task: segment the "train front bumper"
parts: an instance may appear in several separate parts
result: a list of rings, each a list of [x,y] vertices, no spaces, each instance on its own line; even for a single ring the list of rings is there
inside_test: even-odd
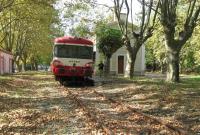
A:
[[[93,73],[93,69],[90,67],[74,67],[67,66],[63,67],[54,67],[53,70],[53,74],[56,76],[64,76],[68,77],[72,76],[87,77],[91,77]]]

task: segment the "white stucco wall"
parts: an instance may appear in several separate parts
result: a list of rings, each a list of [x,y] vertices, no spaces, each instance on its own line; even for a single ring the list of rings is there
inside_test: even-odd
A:
[[[112,55],[110,63],[110,72],[114,74],[117,74],[118,72],[118,56],[122,55],[123,57],[124,55],[124,76],[127,76],[128,74],[128,57],[128,53],[125,47],[125,46],[119,49]],[[139,75],[144,75],[145,71],[145,46],[143,45],[139,50],[137,54],[136,61],[135,60],[134,74]],[[94,69],[98,70],[98,66],[97,66],[100,62],[101,58],[97,47],[96,49],[96,62],[95,60],[96,68]],[[119,29],[118,25],[115,14],[114,16],[114,21],[109,24],[112,28]],[[126,20],[126,13],[121,13],[121,20],[125,22]],[[131,40],[131,44],[135,43],[134,42],[132,38]],[[130,37],[131,39],[131,35],[129,35]]]
[[[110,65],[110,71],[114,73],[114,72],[117,73],[118,71],[118,56],[124,56],[124,70],[126,67],[127,56],[127,52],[124,45],[123,47],[122,47],[119,49],[112,55]]]
[[[127,76],[128,74],[128,53],[125,47],[126,46],[123,46],[114,53],[111,58],[110,65],[110,72],[113,74],[117,74],[118,72],[118,56],[122,55],[123,57],[124,55],[124,76]],[[139,50],[137,54],[137,57],[136,58],[134,70],[136,75],[144,75],[145,69],[145,46],[143,45]],[[99,62],[100,63],[101,59],[100,61],[100,55],[98,51],[98,48],[96,51],[96,62],[95,60],[96,68],[95,68],[97,72],[98,68],[97,66]]]

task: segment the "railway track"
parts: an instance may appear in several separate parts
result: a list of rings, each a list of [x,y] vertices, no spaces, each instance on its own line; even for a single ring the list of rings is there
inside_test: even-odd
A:
[[[73,90],[65,89],[71,96],[71,99],[74,100],[75,103],[81,108],[82,108],[85,113],[88,117],[88,122],[91,124],[88,124],[92,127],[90,128],[96,128],[97,130],[96,132],[109,134],[109,129],[106,127],[104,125],[101,120],[97,117],[98,115],[94,112],[91,111],[90,108],[86,107],[88,106],[84,104],[78,96],[78,94],[75,94],[71,91]]]
[[[187,135],[187,132],[186,132],[182,129],[173,126],[150,115],[144,113],[140,111],[121,101],[117,101],[103,93],[99,92],[92,87],[87,87],[79,89],[65,88],[63,89],[68,92],[72,100],[84,111],[88,118],[88,121],[92,127],[97,129],[96,132],[103,134],[115,134],[119,133],[132,134],[159,134],[182,135]],[[102,105],[106,105],[103,108]],[[150,127],[152,128],[147,128]]]

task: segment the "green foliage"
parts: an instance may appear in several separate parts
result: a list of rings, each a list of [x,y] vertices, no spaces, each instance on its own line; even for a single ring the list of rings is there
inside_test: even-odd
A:
[[[94,33],[97,22],[101,21],[103,17],[104,19],[108,14],[108,10],[105,10],[105,8],[98,5],[96,5],[96,0],[72,0],[74,1],[70,1],[60,2],[64,5],[62,11],[60,11],[63,16],[62,18],[63,22],[63,27],[66,31],[66,35],[78,36],[83,37],[91,37],[95,35]],[[98,9],[102,8],[101,9],[101,10]]]
[[[196,26],[195,32],[194,30],[193,36],[186,44],[183,48],[183,49],[181,53],[181,58],[180,56],[181,61],[180,64],[182,69],[180,70],[187,72],[198,72],[199,74],[200,70],[200,53],[199,55],[200,50],[199,35],[200,33],[199,32],[200,26],[198,26],[197,28]]]
[[[53,42],[54,37],[63,33],[58,26],[59,23],[58,12],[54,7],[53,4],[55,4],[56,0],[42,0],[44,1],[38,0],[15,0],[13,4],[9,8],[9,10],[3,10],[0,16],[1,17],[0,24],[0,39],[1,41],[0,48],[10,51],[14,54],[14,59],[16,63],[21,64],[22,62],[27,64],[32,63],[42,64],[43,63],[49,63],[51,58],[51,54]]]
[[[114,52],[115,52],[121,47],[122,47],[123,42],[122,41],[122,34],[120,30],[111,28],[109,25],[102,24],[98,26],[97,26],[96,30],[97,42],[97,46],[100,52],[104,54],[103,55],[108,57],[110,58]]]
[[[200,72],[200,53],[199,32],[200,26],[197,26],[193,34],[193,36],[186,44],[182,49],[181,53],[180,54],[180,63],[181,71],[184,72]],[[162,63],[164,63],[166,62],[165,55],[165,50],[164,43],[165,45],[164,34],[161,26],[157,26],[153,36],[148,40],[146,48],[146,64],[147,66],[151,65],[152,66],[155,61],[158,67],[161,67]]]
[[[70,34],[70,35],[78,37],[86,37],[84,38],[90,37],[94,35],[91,31],[88,25],[84,23],[80,23],[77,27],[71,29]]]
[[[147,41],[146,52],[146,64],[148,69],[148,66],[151,67],[155,66],[156,63],[157,68],[160,68],[166,61],[165,55],[164,38],[163,30],[161,26],[159,25],[157,25],[154,32],[153,36]]]

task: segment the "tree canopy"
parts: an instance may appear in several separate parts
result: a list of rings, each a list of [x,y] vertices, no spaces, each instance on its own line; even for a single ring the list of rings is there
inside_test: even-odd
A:
[[[120,30],[113,28],[107,24],[108,25],[104,24],[103,25],[97,26],[96,30],[97,42],[97,46],[100,51],[101,52],[106,56],[111,57],[113,53],[117,51],[120,47],[122,47],[123,42],[122,41],[122,35]]]
[[[102,24],[98,25],[97,26],[95,34],[96,33],[97,44],[96,44],[98,49],[100,53],[102,53],[105,58],[105,67],[104,69],[105,75],[109,74],[110,68],[110,59],[113,54],[114,53],[123,45],[122,38],[122,34],[120,30],[113,28],[109,24],[100,23]]]
[[[131,0],[130,2],[127,0],[114,0],[114,6],[115,16],[117,17],[118,23],[120,29],[122,34],[123,34],[123,38],[124,44],[127,50],[129,59],[128,60],[128,66],[129,72],[128,76],[133,79],[135,63],[137,54],[142,45],[144,45],[147,40],[148,39],[152,36],[155,24],[159,3],[157,1],[157,3],[152,0],[144,0],[140,1],[141,5],[141,11],[138,25],[134,24],[134,22],[133,18],[134,18],[138,17],[134,14],[133,13],[134,8],[133,1]],[[124,7],[125,11],[125,13],[123,16],[122,11]],[[129,29],[129,25],[130,23],[132,25],[131,29]],[[129,23],[129,16],[131,18],[131,22]],[[134,25],[138,26],[136,27],[138,28],[134,29]],[[134,43],[131,43],[131,39],[133,39]],[[148,6],[145,5],[148,4]],[[155,6],[155,10],[154,8]]]
[[[199,23],[200,5],[199,1],[195,0],[190,1],[186,1],[182,0],[183,1],[173,0],[160,0],[160,12],[161,12],[160,16],[160,20],[162,27],[163,25],[163,30],[165,37],[165,43],[167,63],[168,68],[167,73],[167,81],[174,82],[179,82],[179,64],[180,60],[179,57],[181,49],[183,48],[186,43],[192,36],[194,30],[198,23]],[[181,13],[177,12],[180,11]]]
[[[36,68],[38,63],[42,64],[46,63],[46,64],[50,62],[52,46],[54,35],[54,31],[59,31],[62,33],[58,27],[55,27],[59,21],[58,17],[58,13],[54,7],[56,0],[45,1],[35,0],[36,1],[30,0],[16,0],[8,2],[7,6],[1,13],[0,26],[1,30],[0,33],[1,41],[0,48],[8,51],[12,52],[14,56],[14,59],[20,71],[22,63],[26,65],[27,63],[31,64]]]

